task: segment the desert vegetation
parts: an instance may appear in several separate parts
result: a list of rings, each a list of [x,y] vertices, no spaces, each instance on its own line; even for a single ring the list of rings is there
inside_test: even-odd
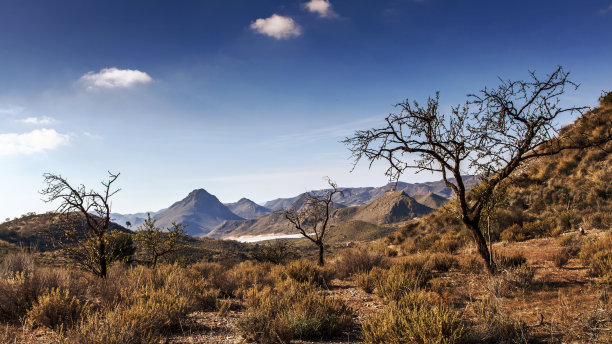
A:
[[[403,343],[604,343],[612,342],[612,223],[610,142],[578,150],[561,150],[554,158],[545,155],[513,170],[503,181],[503,195],[494,199],[497,206],[485,208],[478,229],[487,246],[485,256],[465,222],[462,201],[450,201],[428,215],[396,224],[383,239],[369,240],[363,233],[381,228],[356,221],[324,229],[327,234],[314,246],[311,238],[251,244],[205,238],[198,239],[184,235],[180,224],[164,232],[149,218],[148,230],[137,233],[112,227],[103,207],[97,217],[86,218],[90,211],[65,211],[63,216],[73,216],[72,238],[56,219],[57,214],[30,215],[1,224],[0,236],[0,343],[245,343],[322,343],[326,342]],[[578,141],[585,136],[603,138],[612,126],[612,105],[609,93],[601,99],[600,106],[585,113],[575,124],[561,129],[560,134]],[[99,259],[88,265],[78,264],[67,245],[71,244],[104,259],[104,268]],[[60,234],[54,238],[43,237],[41,227]],[[64,179],[52,179],[50,186],[57,185],[65,191]],[[26,234],[31,246],[14,245]],[[466,202],[477,202],[478,195],[466,193]],[[61,246],[45,245],[45,240],[62,240]],[[326,253],[325,265],[321,264],[321,249]],[[79,195],[79,187],[67,195]]]

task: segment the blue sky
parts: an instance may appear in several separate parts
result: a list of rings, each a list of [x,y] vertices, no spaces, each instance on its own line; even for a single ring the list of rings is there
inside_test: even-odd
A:
[[[3,0],[0,4],[0,219],[32,211],[42,212],[53,208],[39,200],[43,172],[61,173],[73,182],[96,187],[107,171],[122,172],[118,184],[123,189],[113,200],[113,210],[124,213],[164,208],[196,188],[203,187],[227,203],[246,197],[260,202],[325,186],[324,176],[329,176],[343,186],[377,186],[386,183],[383,166],[359,166],[352,174],[348,150],[338,141],[355,130],[375,126],[393,109],[392,105],[406,98],[422,100],[439,90],[444,108],[464,102],[466,94],[497,83],[497,78],[524,79],[530,69],[544,74],[562,64],[582,87],[563,98],[568,104],[593,106],[603,90],[612,90],[612,0],[511,1],[441,0],[349,1],[331,0],[273,1],[185,1]],[[404,181],[437,180],[437,175],[404,175]]]

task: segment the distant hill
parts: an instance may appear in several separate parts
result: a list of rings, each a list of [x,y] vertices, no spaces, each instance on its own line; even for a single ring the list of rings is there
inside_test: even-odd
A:
[[[434,210],[417,202],[402,191],[391,191],[376,200],[368,205],[347,207],[341,206],[334,211],[331,216],[333,226],[341,226],[343,222],[356,221],[380,225],[409,220],[429,213]],[[279,211],[256,219],[241,221],[226,221],[209,233],[208,236],[216,238],[232,238],[249,235],[276,234],[286,234],[295,233],[294,229],[290,226],[283,213]],[[294,206],[299,207],[302,203],[299,198],[294,201]]]
[[[349,208],[341,209],[337,211],[332,215],[335,222],[352,221],[358,220],[375,224],[386,224],[410,220],[427,214],[433,211],[433,209],[419,203],[403,191],[390,191],[367,205]]]
[[[259,205],[252,201],[246,198],[241,198],[238,202],[225,204],[233,213],[245,219],[254,219],[264,215],[272,213],[273,211],[269,209]]]
[[[147,214],[150,214],[152,218],[159,213],[160,213],[168,209],[161,209],[163,210],[156,211],[144,212],[129,214],[111,213],[111,220],[116,223],[120,224],[127,227],[128,220],[132,226],[129,228],[136,230],[138,226],[140,226],[147,218]]]
[[[213,230],[207,234],[208,237],[217,238],[233,238],[246,235],[277,234],[281,234],[292,233],[291,228],[284,215],[282,212],[276,212],[274,213],[268,214],[255,219],[244,220],[240,221],[232,220],[225,221]]]
[[[394,190],[403,191],[409,196],[422,195],[430,193],[447,199],[452,197],[452,191],[441,181],[418,183],[408,183],[404,182],[390,183],[380,187],[340,188],[344,195],[337,195],[333,200],[346,206],[351,206],[364,205],[370,203],[390,191]],[[265,203],[264,206],[274,211],[284,210],[304,194],[301,194],[297,196],[289,198],[279,198]],[[468,190],[479,182],[477,176],[464,176],[464,181],[465,185]],[[318,190],[313,193],[321,193],[325,190]]]
[[[32,247],[39,251],[45,251],[54,249],[48,233],[57,231],[62,225],[61,216],[56,213],[50,213],[41,214],[31,214],[0,224],[0,241],[4,241],[15,246]],[[128,233],[132,232],[122,226],[115,223],[111,222],[110,226],[110,230],[116,230]],[[83,218],[75,222],[77,232],[84,230],[86,225]]]
[[[440,207],[449,201],[449,199],[441,196],[440,195],[430,192],[426,194],[415,195],[413,198],[418,202],[421,204],[428,206],[429,208],[436,209]]]
[[[163,227],[170,227],[173,221],[187,225],[186,231],[189,235],[196,236],[204,236],[225,221],[232,220],[244,220],[243,218],[235,214],[215,197],[203,189],[197,189],[188,194],[184,199],[175,203],[166,210],[158,214],[154,217],[158,226]]]

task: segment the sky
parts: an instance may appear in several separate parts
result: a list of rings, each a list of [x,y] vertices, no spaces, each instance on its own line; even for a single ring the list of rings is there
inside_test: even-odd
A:
[[[356,130],[376,127],[403,99],[425,100],[439,90],[442,109],[466,101],[466,94],[497,85],[499,79],[525,79],[531,69],[544,76],[561,64],[581,87],[563,96],[566,104],[594,106],[602,92],[612,90],[612,0],[498,1],[460,0],[306,0],[296,1],[208,0],[4,0],[0,2],[0,219],[55,209],[56,205],[42,202],[43,172],[59,173],[72,183],[99,189],[108,171],[121,173],[116,185],[122,190],[112,198],[112,211],[123,213],[160,210],[183,198],[193,189],[204,188],[224,202],[234,202],[243,197],[261,202],[324,187],[326,175],[342,186],[381,186],[388,182],[384,165],[359,165],[353,171],[348,149],[339,141]],[[440,176],[408,173],[400,179],[407,182],[438,180]]]

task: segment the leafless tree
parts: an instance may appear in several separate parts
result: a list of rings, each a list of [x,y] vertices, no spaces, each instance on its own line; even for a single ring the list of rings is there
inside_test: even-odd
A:
[[[333,203],[332,199],[334,195],[343,193],[338,188],[337,184],[327,177],[330,188],[320,193],[309,192],[306,196],[306,198],[302,206],[298,208],[288,208],[284,213],[286,218],[295,229],[303,236],[308,239],[319,248],[319,256],[318,265],[324,266],[324,244],[326,232],[328,227],[331,213],[333,210]]]
[[[121,189],[113,189],[113,184],[120,175],[109,172],[109,179],[102,182],[103,190],[99,192],[87,188],[82,184],[77,187],[73,187],[68,180],[60,175],[48,173],[43,175],[46,186],[41,192],[46,198],[45,202],[51,202],[60,201],[56,210],[63,220],[59,227],[60,234],[51,236],[57,239],[57,243],[80,265],[102,278],[106,277],[108,264],[112,259],[113,250],[109,249],[107,240],[110,233],[110,219],[111,209],[110,198]]]
[[[611,140],[610,133],[596,139],[584,137],[578,139],[557,130],[556,119],[562,115],[582,114],[586,107],[563,107],[559,100],[568,87],[575,89],[579,86],[568,79],[569,73],[558,67],[554,72],[540,79],[533,71],[527,81],[500,80],[500,84],[493,89],[486,88],[475,94],[468,95],[468,100],[464,105],[451,108],[449,117],[440,113],[438,97],[429,98],[425,106],[407,100],[395,106],[401,111],[388,115],[385,119],[386,124],[381,128],[357,131],[343,141],[350,148],[355,165],[362,159],[368,160],[371,167],[376,160],[386,161],[389,165],[386,174],[395,181],[408,169],[440,173],[445,183],[453,192],[458,201],[462,221],[470,231],[488,270],[494,273],[494,264],[490,256],[487,244],[480,228],[483,211],[497,187],[525,162],[540,157],[553,155],[568,149],[579,149],[599,145]],[[477,173],[482,181],[469,196],[463,181],[464,173]]]

